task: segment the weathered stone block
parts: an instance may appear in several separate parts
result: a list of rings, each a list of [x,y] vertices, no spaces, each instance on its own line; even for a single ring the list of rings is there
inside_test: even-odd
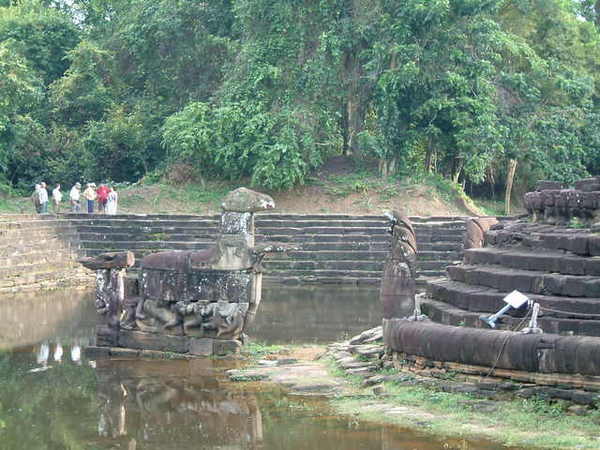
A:
[[[253,217],[252,213],[223,212],[221,215],[221,225],[220,232],[223,234],[238,234],[242,233],[249,234],[253,234],[254,230]]]
[[[113,327],[106,325],[98,325],[96,328],[96,345],[99,347],[109,347],[118,345],[119,335],[119,330]]]
[[[189,349],[188,339],[184,337],[136,331],[121,330],[118,341],[120,346],[129,348],[144,349],[182,353],[187,353]]]
[[[536,191],[540,191],[549,189],[556,190],[562,189],[565,186],[561,183],[562,182],[554,181],[541,180],[536,183],[535,187]]]
[[[125,297],[134,297],[138,296],[140,292],[139,287],[139,283],[137,277],[133,277],[127,276],[124,279],[125,293]]]
[[[240,341],[234,340],[227,340],[215,339],[213,342],[213,351],[215,355],[222,355],[235,354],[240,352],[242,345]]]
[[[574,182],[575,189],[586,192],[600,191],[600,177],[592,177],[576,181]]]
[[[210,338],[189,338],[189,353],[200,356],[209,356],[213,355],[213,345],[214,339]]]

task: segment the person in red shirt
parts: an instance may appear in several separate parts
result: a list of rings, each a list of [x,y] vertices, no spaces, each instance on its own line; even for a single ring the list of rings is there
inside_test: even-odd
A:
[[[98,209],[100,213],[105,213],[109,192],[109,188],[104,184],[100,184],[96,191],[98,204]]]

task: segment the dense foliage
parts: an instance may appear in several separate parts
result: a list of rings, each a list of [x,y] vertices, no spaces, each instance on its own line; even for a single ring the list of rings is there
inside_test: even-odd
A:
[[[522,190],[538,177],[567,181],[600,171],[600,70],[600,2],[583,0],[260,0],[156,0],[16,0],[0,2],[0,183],[28,189],[35,180],[70,182],[82,179],[129,181],[185,163],[198,174],[233,179],[249,176],[253,184],[279,190],[303,182],[311,169],[319,166],[329,155],[349,154],[361,161],[378,160],[381,174],[416,177],[436,173],[475,190],[511,186],[513,178]]]

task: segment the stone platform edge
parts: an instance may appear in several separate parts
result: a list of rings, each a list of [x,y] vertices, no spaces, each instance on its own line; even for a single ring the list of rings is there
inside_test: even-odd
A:
[[[524,334],[517,332],[466,328],[440,324],[428,321],[411,321],[404,319],[383,319],[383,333],[385,346],[397,359],[418,361],[422,364],[440,364],[458,372],[471,373],[545,384],[570,384],[578,386],[594,386],[600,388],[600,338],[580,336],[565,336],[549,334]]]
[[[143,351],[147,350],[168,353],[185,354],[193,356],[222,356],[240,353],[243,344],[237,340],[229,340],[206,337],[197,337],[162,334],[133,330],[120,329],[118,332],[117,345],[110,339],[103,340],[103,337],[108,335],[105,325],[99,325],[97,328],[97,340],[95,348],[116,348]]]

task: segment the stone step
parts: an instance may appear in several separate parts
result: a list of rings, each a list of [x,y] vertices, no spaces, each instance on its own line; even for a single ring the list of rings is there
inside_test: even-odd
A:
[[[329,219],[336,220],[371,220],[375,219],[383,221],[388,221],[383,215],[360,215],[338,214],[299,214],[277,213],[269,213],[261,212],[256,215],[257,219],[290,220],[325,220]],[[451,216],[408,216],[412,223],[425,223],[454,222],[463,222],[469,217]]]
[[[507,268],[502,266],[488,265],[479,266],[465,265],[457,265],[448,269],[449,277],[453,280],[472,285],[486,286],[503,291],[509,292],[515,289],[525,293],[574,297],[600,297],[600,277],[568,275]]]
[[[268,237],[272,240],[274,236],[290,236],[317,235],[321,236],[332,235],[351,237],[355,235],[379,235],[384,236],[389,240],[389,234],[387,228],[341,227],[297,227],[283,228],[261,227],[257,229],[257,233]],[[450,230],[435,230],[430,232],[420,231],[416,231],[417,239],[422,241],[435,242],[443,241],[446,242],[462,242],[464,238],[463,233]]]
[[[135,250],[140,249],[145,250],[164,251],[164,249],[175,250],[198,250],[207,248],[213,244],[209,241],[191,241],[187,242],[165,241],[156,241],[131,241],[127,242],[111,241],[81,241],[82,247],[86,249],[103,249],[106,251],[118,251]]]
[[[15,279],[30,279],[37,280],[39,276],[45,276],[54,272],[59,272],[68,269],[78,269],[80,265],[76,260],[63,257],[58,257],[53,259],[55,260],[44,262],[37,262],[29,264],[23,264],[7,267],[0,267],[0,280]]]
[[[125,242],[123,243],[134,241],[159,241],[168,242],[172,241],[179,242],[214,242],[216,236],[214,235],[203,233],[176,234],[166,233],[121,233],[117,232],[105,233],[93,233],[83,232],[78,234],[82,241],[101,242]]]
[[[421,300],[421,306],[422,312],[435,322],[449,325],[489,329],[487,325],[479,319],[479,314],[475,312],[468,312],[450,305],[428,298]],[[570,333],[577,335],[600,336],[600,320],[592,320],[564,319],[547,317],[543,317],[538,320],[538,325],[542,328],[545,333],[559,334]],[[504,316],[501,324],[500,322],[497,329],[504,330],[511,330],[522,329],[527,326],[527,321],[517,317]]]
[[[43,274],[36,274],[33,276],[27,276],[19,278],[9,279],[0,281],[0,294],[29,292],[41,289],[55,289],[63,287],[86,286],[93,287],[95,277],[93,273],[77,272],[73,270],[67,271],[54,271]]]
[[[270,228],[323,227],[335,227],[352,228],[356,227],[375,228],[389,228],[389,222],[386,220],[379,220],[372,218],[368,220],[344,220],[323,218],[308,220],[301,218],[295,218],[284,220],[278,220],[274,219],[257,217],[254,222],[258,228]],[[465,231],[465,222],[461,221],[448,222],[422,223],[416,223],[412,225],[417,230],[426,231],[439,229],[449,231]]]
[[[118,234],[128,233],[127,234],[153,233],[158,235],[166,233],[179,234],[205,234],[211,236],[216,236],[218,229],[216,225],[198,226],[176,226],[153,224],[148,226],[138,225],[133,222],[118,224],[79,224],[75,225],[78,232],[83,233]]]
[[[487,248],[469,249],[464,252],[464,263],[468,265],[500,265],[505,267],[535,271],[541,271],[549,273],[558,273],[566,275],[581,275],[600,276],[600,257],[584,257],[562,252],[553,252],[547,251],[531,252],[520,250],[508,249]]]
[[[39,248],[35,248],[31,250],[27,249],[20,249],[23,251],[15,252],[10,255],[3,255],[1,251],[5,249],[0,249],[0,268],[5,268],[5,269],[29,267],[34,264],[38,264],[56,262],[59,266],[61,260],[75,261],[78,257],[77,252],[73,249],[64,248],[59,250],[55,249]]]
[[[388,231],[386,227],[375,228],[367,227],[337,227],[333,226],[313,227],[297,227],[280,228],[276,227],[261,227],[257,229],[258,232],[264,235],[325,235],[329,234],[351,236],[357,234],[361,235],[366,234],[377,235],[375,234],[385,235],[389,235]]]
[[[505,291],[478,286],[472,286],[461,282],[444,280],[437,280],[429,283],[427,287],[428,294],[432,299],[446,303],[462,310],[490,314],[496,312],[505,305],[503,298],[511,291]],[[600,319],[600,298],[578,297],[567,297],[532,294],[527,294],[530,299],[540,304],[542,316],[575,318],[582,319]],[[517,314],[514,309],[509,311],[509,315]]]
[[[265,268],[269,270],[310,270],[329,269],[342,270],[346,269],[351,270],[372,270],[382,272],[386,261],[360,260],[353,259],[345,260],[336,259],[332,260],[323,260],[321,259],[309,260],[279,259],[269,258],[263,263]],[[434,270],[443,271],[448,264],[448,261],[417,261],[417,270]]]
[[[340,270],[332,269],[309,269],[305,270],[299,269],[291,269],[271,271],[265,269],[265,273],[272,276],[275,275],[279,277],[300,276],[307,277],[305,276],[326,277],[343,277],[362,278],[366,277],[375,278],[381,278],[381,271],[377,270],[360,270],[356,269],[352,270],[344,269]]]
[[[380,284],[381,280],[380,278],[372,277],[362,277],[358,278],[350,276],[336,277],[326,277],[310,275],[306,276],[287,276],[283,275],[273,276],[266,273],[263,278],[265,283],[272,283],[293,285],[314,283],[323,284],[345,284],[368,285],[376,286]]]
[[[389,235],[354,235],[350,236],[346,235],[296,235],[292,236],[272,235],[267,236],[262,234],[256,234],[256,242],[269,241],[304,244],[302,243],[309,243],[313,244],[320,243],[337,243],[342,242],[361,243],[365,242],[376,243],[384,243],[389,246],[391,244]],[[424,251],[449,251],[462,252],[462,241],[452,242],[439,241],[433,242],[424,242],[418,234],[417,239],[417,245],[419,252]]]
[[[372,260],[384,261],[387,255],[386,251],[320,251],[316,252],[312,251],[304,251],[291,251],[282,256],[270,258],[270,260],[280,259],[311,260]]]
[[[538,250],[559,250],[571,252],[583,256],[600,256],[600,236],[587,230],[576,229],[539,224],[517,223],[508,226],[504,229],[495,230],[488,232],[487,240],[494,246],[507,246],[518,244],[529,249]]]
[[[381,273],[384,265],[384,261],[362,261],[350,260],[346,261],[342,260],[324,261],[323,260],[313,261],[301,260],[303,261],[289,260],[273,260],[269,259],[262,263],[266,271],[271,272],[298,270],[350,270],[373,271]]]
[[[92,226],[118,228],[142,228],[146,227],[163,228],[167,227],[180,228],[205,228],[209,227],[216,228],[220,222],[209,219],[185,220],[176,220],[128,219],[97,218],[97,219],[70,221],[73,225],[79,228],[81,227]]]
[[[417,270],[417,277],[418,275],[417,282],[421,277],[425,278],[430,279],[438,279],[441,277],[445,277],[446,275],[446,270]]]
[[[180,214],[117,214],[112,216],[103,214],[71,213],[64,213],[59,215],[59,217],[68,220],[150,220],[160,221],[164,220],[171,221],[173,220],[184,221],[188,220],[192,221],[205,220],[212,220],[216,221],[220,220],[220,215],[202,215]]]

